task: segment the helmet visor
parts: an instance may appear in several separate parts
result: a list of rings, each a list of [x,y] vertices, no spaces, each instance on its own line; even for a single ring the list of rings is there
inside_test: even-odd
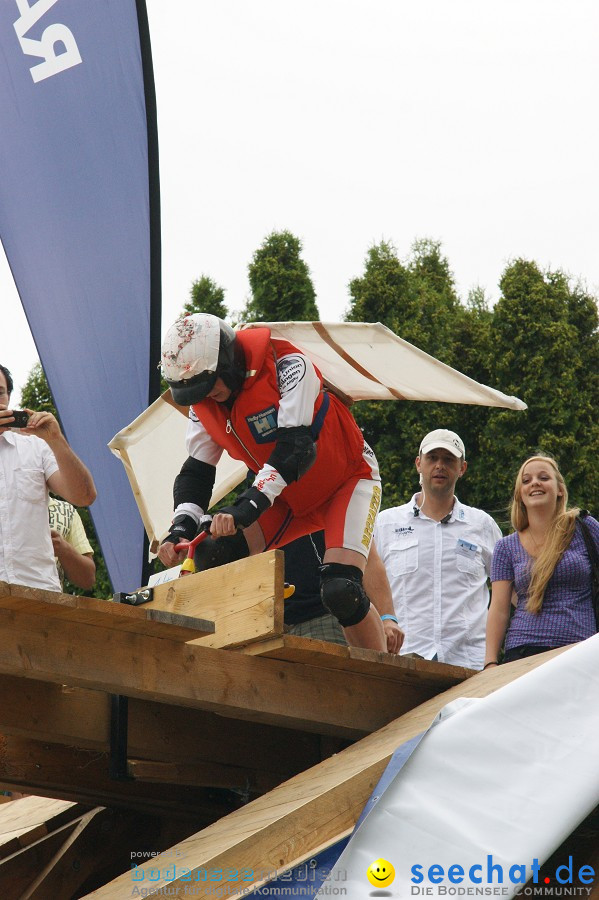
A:
[[[189,406],[199,402],[205,398],[215,385],[218,376],[216,372],[205,371],[188,379],[176,381],[166,379],[169,386],[174,400],[178,404],[184,406]]]

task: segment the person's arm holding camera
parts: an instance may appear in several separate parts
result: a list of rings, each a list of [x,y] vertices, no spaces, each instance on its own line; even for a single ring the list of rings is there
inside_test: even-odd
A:
[[[48,445],[54,454],[58,468],[47,480],[48,485],[51,490],[75,506],[89,506],[96,499],[96,489],[90,472],[69,446],[54,415],[49,412],[36,412],[26,408],[29,418],[28,424],[20,433],[34,435],[43,439]]]

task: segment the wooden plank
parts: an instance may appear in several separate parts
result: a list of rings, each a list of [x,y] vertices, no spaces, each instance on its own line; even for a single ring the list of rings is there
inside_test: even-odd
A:
[[[124,845],[129,844],[134,836],[139,839],[144,826],[135,815],[99,807],[83,816],[51,857],[36,875],[35,879],[22,895],[20,900],[48,900],[52,898],[68,898],[79,895],[79,888],[92,877],[108,865],[115,871],[114,860],[120,861],[117,871],[130,862]]]
[[[425,684],[404,685],[400,691],[394,682],[357,672],[329,669],[324,679],[322,671],[315,667],[171,641],[63,620],[43,619],[14,610],[0,610],[0,673],[100,690],[150,700],[203,709],[227,716],[347,738],[358,738],[377,729],[436,693],[435,685]]]
[[[156,815],[182,816],[208,824],[241,805],[242,800],[231,792],[219,799],[205,789],[186,786],[139,782],[132,780],[115,781],[109,777],[109,754],[0,735],[0,789],[32,791],[41,796],[59,797],[91,807],[101,805]],[[44,836],[40,832],[33,839]]]
[[[265,793],[281,783],[282,779],[271,771],[267,771],[259,763],[259,757],[255,757],[257,765],[254,769],[250,765],[236,767],[215,762],[202,761],[196,764],[176,764],[169,762],[157,762],[150,760],[129,759],[127,767],[128,774],[138,781],[157,783],[244,790],[255,795]]]
[[[215,621],[215,633],[192,641],[197,645],[221,648],[237,646],[267,637],[283,634],[284,557],[281,551],[270,551],[262,554],[156,586],[149,608]]]
[[[0,862],[0,897],[4,900],[45,900],[78,896],[83,884],[101,884],[129,867],[131,860],[131,848],[166,846],[161,837],[160,820],[135,813],[98,807],[83,814]],[[189,830],[189,823],[184,828],[178,827],[175,831],[181,840]]]
[[[0,896],[5,900],[22,900],[35,879],[38,872],[48,864],[76,827],[80,819],[75,820],[48,834],[0,861]]]
[[[178,872],[191,871],[192,877],[201,870],[221,869],[225,875],[217,884],[225,897],[227,889],[232,893],[240,886],[227,872],[238,872],[243,869],[283,871],[301,862],[322,847],[346,834],[352,828],[394,751],[401,745],[428,728],[441,708],[457,697],[484,697],[562,652],[561,649],[482,672],[407,713],[385,727],[310,770],[299,775],[171,849],[169,855],[157,856],[150,865],[141,865],[145,873],[150,867],[164,874],[176,853]],[[93,894],[94,900],[120,900],[131,887],[131,873],[126,873]],[[151,883],[156,896],[185,896],[186,882],[161,875],[160,879]],[[209,880],[192,881],[196,897],[211,897],[214,883]],[[254,885],[243,883],[248,889],[261,881],[257,876]]]
[[[293,730],[223,717],[209,712],[130,698],[128,714],[128,748],[130,756],[183,765],[217,764],[234,769],[262,770],[281,781],[313,765],[345,747],[346,742]],[[106,693],[0,675],[0,733],[40,741],[63,744],[107,753],[110,746],[110,698]]]
[[[52,799],[36,796],[31,796],[14,801],[0,809],[0,859],[12,854],[87,811],[87,807],[82,807],[78,803],[61,799]]]
[[[67,825],[59,828],[5,860],[0,860],[0,897],[4,900],[61,900],[81,896],[82,889],[91,890],[131,868],[132,860],[147,859],[187,836],[194,830],[194,819],[160,818],[124,810],[106,809],[99,807],[82,814]]]
[[[357,672],[391,680],[401,684],[432,684],[439,691],[446,689],[475,674],[475,670],[436,662],[336,644],[293,635],[284,635],[278,638],[274,638],[252,644],[241,649],[245,654],[303,663],[325,669],[340,669]]]
[[[214,634],[214,623],[203,619],[149,607],[148,603],[141,606],[131,606],[93,598],[82,597],[0,582],[0,609],[15,610],[45,617],[50,617],[71,622],[93,625],[108,625],[115,630],[143,634],[185,642],[198,637]]]

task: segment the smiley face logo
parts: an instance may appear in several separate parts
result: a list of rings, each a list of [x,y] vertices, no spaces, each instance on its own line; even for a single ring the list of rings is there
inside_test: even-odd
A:
[[[392,883],[395,877],[395,870],[392,864],[386,860],[380,858],[371,863],[367,870],[367,877],[370,883],[376,887],[386,887]]]

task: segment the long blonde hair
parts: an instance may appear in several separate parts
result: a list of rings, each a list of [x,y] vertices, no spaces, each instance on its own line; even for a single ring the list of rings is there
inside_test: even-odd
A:
[[[530,462],[537,461],[547,464],[554,472],[561,495],[557,499],[555,513],[544,546],[532,566],[526,606],[527,611],[537,614],[541,610],[547,585],[557,565],[571,542],[579,513],[579,508],[567,509],[568,493],[564,480],[554,459],[548,456],[538,455],[527,459],[521,466],[516,479],[511,509],[511,524],[518,533],[529,527],[527,510],[521,498],[523,471]]]

